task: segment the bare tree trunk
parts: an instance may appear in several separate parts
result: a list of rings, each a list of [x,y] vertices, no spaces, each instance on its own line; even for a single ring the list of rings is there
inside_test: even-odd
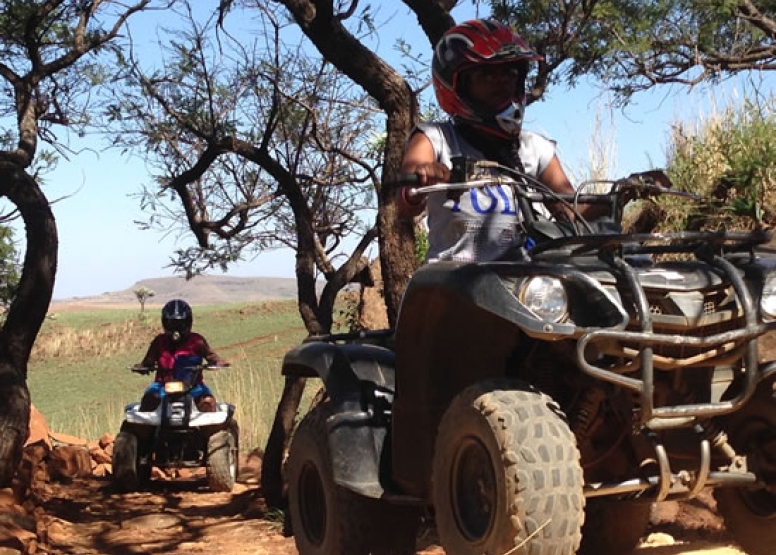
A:
[[[296,415],[306,383],[306,378],[301,377],[287,376],[285,382],[284,389],[276,410],[272,428],[267,443],[262,464],[261,485],[266,503],[270,508],[285,509],[286,501],[286,495],[282,473],[282,466],[291,433],[295,425]]]
[[[362,43],[345,28],[332,0],[279,0],[289,11],[301,29],[324,57],[366,91],[378,102],[388,118],[383,178],[384,182],[394,182],[397,178],[405,142],[418,117],[417,98],[401,75]],[[396,191],[382,186],[378,193],[378,219],[380,256],[388,321],[391,326],[396,325],[399,304],[407,283],[416,267],[414,251],[414,225],[412,220],[399,217],[396,202]],[[282,461],[305,384],[305,379],[288,377],[277,411],[263,461],[261,482],[266,501],[270,507],[283,507]],[[434,43],[440,34],[455,23],[440,3],[434,0],[404,0],[418,15],[422,26]],[[314,315],[318,325],[328,331],[332,318],[324,319],[323,312],[333,306],[333,294],[330,299],[323,299]],[[304,299],[300,296],[300,312],[309,332],[315,333],[310,324],[314,303],[312,298]],[[300,272],[304,265],[297,254],[297,277],[312,277],[311,266]],[[297,253],[305,252],[300,240]],[[300,294],[308,288],[299,283]],[[339,291],[330,284],[327,288]]]
[[[6,197],[18,210],[25,224],[27,243],[22,272],[16,294],[8,310],[5,321],[0,329],[0,488],[9,486],[21,459],[22,449],[28,436],[31,399],[26,382],[29,357],[35,340],[46,315],[52,296],[57,264],[58,243],[56,225],[49,203],[34,179],[13,163],[0,162],[0,197]]]
[[[416,269],[414,223],[413,219],[401,217],[398,213],[396,201],[397,191],[384,187],[380,192],[380,202],[378,213],[380,233],[379,240],[379,249],[385,301],[389,326],[396,327],[400,303],[408,281]],[[394,113],[388,116],[384,175],[386,183],[396,182],[403,155],[403,147],[417,117],[417,107],[415,99],[405,87],[403,93],[390,95],[395,107]],[[398,86],[393,90],[401,91],[402,87]]]
[[[22,458],[22,448],[29,434],[29,422],[31,401],[29,392],[24,379],[20,379],[12,365],[5,362],[0,362],[0,484],[9,485]]]

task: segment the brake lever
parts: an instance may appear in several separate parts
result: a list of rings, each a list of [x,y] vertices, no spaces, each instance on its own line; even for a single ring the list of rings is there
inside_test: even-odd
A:
[[[649,196],[664,195],[670,195],[682,197],[697,201],[703,199],[700,195],[686,191],[679,190],[663,186],[650,180],[648,181],[641,177],[630,177],[623,179],[617,181],[620,191],[627,189],[634,190],[638,197],[645,198]]]
[[[698,201],[702,199],[700,195],[692,193],[685,191],[669,188],[656,184],[649,184],[647,186],[650,192],[655,191],[660,194],[670,195],[683,197]]]

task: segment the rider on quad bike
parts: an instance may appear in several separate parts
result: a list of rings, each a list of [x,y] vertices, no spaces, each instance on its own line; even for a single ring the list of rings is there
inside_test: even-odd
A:
[[[191,330],[193,318],[191,307],[184,301],[177,299],[167,303],[162,310],[162,324],[165,331],[154,338],[142,363],[131,367],[132,372],[146,374],[156,369],[156,380],[147,389],[141,402],[131,403],[125,407],[125,419],[115,440],[113,452],[113,481],[118,490],[132,491],[145,484],[150,478],[152,468],[206,467],[209,487],[215,491],[230,491],[235,484],[238,468],[239,430],[234,417],[235,405],[217,401],[202,380],[203,370],[229,366],[209,346],[203,336]]]
[[[288,509],[299,555],[414,554],[421,513],[435,525],[441,546],[448,555],[612,555],[630,552],[645,532],[652,503],[694,498],[705,488],[712,489],[728,531],[749,555],[773,555],[776,538],[776,360],[758,361],[758,338],[776,328],[776,259],[762,246],[771,239],[767,232],[694,231],[677,233],[626,233],[621,227],[623,207],[630,199],[687,194],[664,186],[659,175],[639,174],[562,194],[544,175],[553,164],[554,150],[537,138],[535,156],[521,150],[490,160],[490,141],[446,132],[454,126],[422,128],[413,138],[422,149],[403,192],[404,202],[428,205],[432,264],[421,266],[407,283],[394,329],[311,337],[284,355],[283,375],[322,378],[328,397],[305,416],[292,438],[287,461]],[[485,68],[526,50],[496,24],[477,23],[449,30],[434,55],[442,61],[483,58]],[[522,119],[522,98],[503,113],[472,111],[479,127],[517,126]],[[429,182],[439,151],[452,171]],[[498,29],[488,40],[474,40],[474,33]],[[486,72],[468,78],[495,79]]]
[[[155,381],[147,389],[141,401],[141,411],[151,411],[155,409],[164,393],[163,383],[175,379],[175,368],[180,360],[195,357],[206,360],[209,366],[228,367],[229,363],[224,360],[214,351],[202,335],[192,331],[193,313],[191,306],[184,300],[174,299],[165,304],[161,312],[161,322],[164,331],[153,339],[141,363],[134,367],[138,369],[147,368],[156,368]],[[208,412],[216,411],[216,401],[210,389],[201,378],[190,394],[194,397],[199,411]]]

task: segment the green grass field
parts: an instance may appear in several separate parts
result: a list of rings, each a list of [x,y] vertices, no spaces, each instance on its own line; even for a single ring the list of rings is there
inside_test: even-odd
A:
[[[33,403],[42,413],[53,431],[93,440],[106,433],[116,434],[122,420],[124,405],[140,398],[151,377],[131,373],[128,367],[141,360],[151,340],[161,327],[156,310],[143,315],[137,308],[51,312],[37,340],[30,363],[28,381]],[[243,451],[264,446],[283,385],[280,367],[284,353],[307,336],[294,301],[269,301],[236,305],[194,307],[194,330],[203,334],[214,349],[231,363],[231,368],[207,373],[205,379],[218,399],[236,404]],[[317,384],[311,383],[307,390],[317,389]]]

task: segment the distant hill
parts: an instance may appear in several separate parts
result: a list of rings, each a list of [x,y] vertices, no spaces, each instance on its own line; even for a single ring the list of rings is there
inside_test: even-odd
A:
[[[105,305],[131,305],[139,303],[133,291],[145,286],[156,294],[146,302],[146,307],[161,306],[169,300],[175,298],[181,298],[193,305],[225,304],[277,299],[292,299],[297,297],[297,287],[296,280],[292,278],[258,277],[240,277],[201,275],[188,280],[182,277],[151,278],[138,281],[132,286],[122,291],[108,292],[95,296],[54,300],[52,304]]]

